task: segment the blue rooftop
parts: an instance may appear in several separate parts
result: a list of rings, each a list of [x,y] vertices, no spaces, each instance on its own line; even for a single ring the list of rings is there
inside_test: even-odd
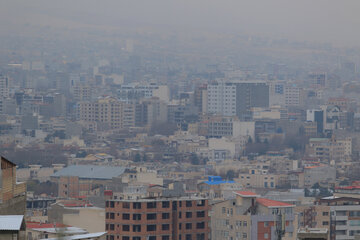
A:
[[[124,173],[124,172],[126,168],[122,167],[108,166],[86,165],[71,165],[60,170],[53,174],[52,177],[71,176],[76,176],[80,178],[95,179],[112,179],[113,177],[117,177]]]
[[[208,181],[203,182],[209,185],[216,185],[228,183],[236,183],[233,181],[224,181],[221,176],[209,176],[208,179]]]

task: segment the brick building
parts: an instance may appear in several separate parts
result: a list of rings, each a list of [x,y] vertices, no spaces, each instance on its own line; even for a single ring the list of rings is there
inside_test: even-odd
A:
[[[0,186],[0,215],[25,215],[26,197],[26,183],[18,183],[16,179],[16,165],[3,157],[1,157],[1,163]]]
[[[209,238],[210,229],[209,226],[209,217],[208,213],[209,209],[208,200],[203,198],[186,197],[182,198],[159,198],[131,200],[124,200],[112,199],[106,201],[106,222],[107,240],[113,240],[117,239],[126,240],[204,240]]]

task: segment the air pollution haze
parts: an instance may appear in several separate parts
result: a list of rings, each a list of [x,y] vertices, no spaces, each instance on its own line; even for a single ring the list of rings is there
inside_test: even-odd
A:
[[[219,33],[229,32],[278,38],[286,38],[299,41],[306,41],[327,42],[342,46],[358,45],[360,41],[360,33],[356,30],[360,24],[360,18],[357,12],[360,8],[360,2],[356,0],[339,1],[335,0],[303,0],[299,1],[277,0],[226,0],[222,1],[214,0],[186,0],[182,1],[176,0],[172,1],[164,0],[106,0],[102,1],[92,0],[79,0],[73,1],[69,0],[57,1],[35,0],[31,1],[21,0],[15,1],[1,0],[0,18],[3,28],[8,27],[14,30],[24,24],[43,25],[57,27],[73,27],[82,26],[106,28],[110,27],[155,28],[166,30],[181,31],[188,29],[202,29]]]

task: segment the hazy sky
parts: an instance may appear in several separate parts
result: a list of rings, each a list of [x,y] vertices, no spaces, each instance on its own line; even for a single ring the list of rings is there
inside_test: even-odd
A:
[[[360,24],[360,0],[354,0],[180,0],[63,0],[59,1],[47,0],[0,0],[0,26],[4,30],[5,24],[20,25],[25,23],[38,24],[45,24],[61,26],[70,26],[76,23],[95,25],[130,25],[136,27],[151,26],[170,26],[174,29],[193,28],[205,28],[217,31],[222,29],[249,34],[263,35],[278,38],[287,38],[301,40],[311,40],[346,45],[360,45],[360,32],[358,28]]]

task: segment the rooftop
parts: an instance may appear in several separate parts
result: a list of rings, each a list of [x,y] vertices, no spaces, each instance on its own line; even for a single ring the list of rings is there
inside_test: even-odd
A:
[[[23,220],[23,215],[1,215],[0,218],[0,231],[13,230],[20,230]]]
[[[294,205],[283,202],[278,201],[264,198],[257,198],[257,203],[258,203],[269,208],[280,207],[294,207]]]
[[[85,165],[72,165],[58,171],[51,176],[53,177],[74,176],[76,176],[80,178],[91,179],[109,179],[109,180],[115,177],[117,177],[124,173],[124,172],[126,168],[122,167],[110,166]]]
[[[250,191],[236,191],[235,194],[240,196],[243,197],[258,197],[260,196],[255,193]]]

